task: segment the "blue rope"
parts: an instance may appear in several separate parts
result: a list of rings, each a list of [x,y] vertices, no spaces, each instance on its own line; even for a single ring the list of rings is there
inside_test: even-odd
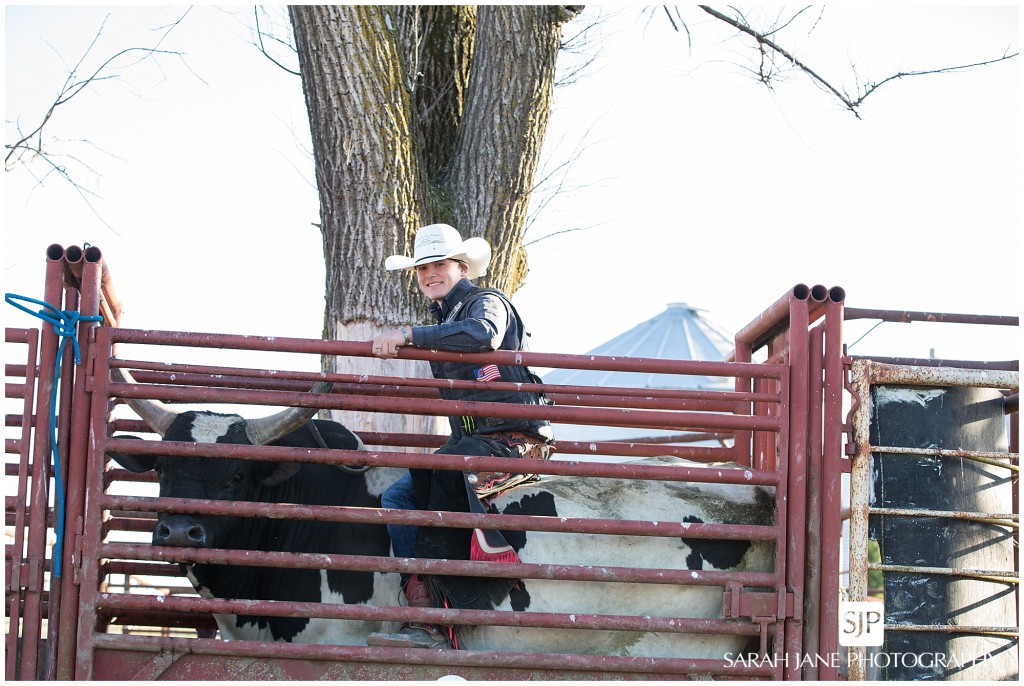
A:
[[[77,326],[80,321],[102,321],[102,315],[84,316],[77,311],[59,310],[48,303],[23,296],[7,293],[4,298],[7,303],[52,325],[60,340],[56,360],[56,365],[51,398],[50,429],[55,482],[55,501],[57,510],[55,518],[56,543],[53,554],[53,573],[55,578],[61,578],[63,538],[64,540],[64,491],[58,456],[57,433],[57,401],[62,359],[66,343],[70,339],[72,343],[76,366],[81,364],[79,344],[77,338]],[[35,312],[20,304],[17,300],[29,302],[40,306],[45,309]]]

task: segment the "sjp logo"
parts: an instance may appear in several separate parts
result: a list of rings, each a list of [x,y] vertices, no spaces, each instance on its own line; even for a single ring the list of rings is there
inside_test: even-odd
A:
[[[882,602],[853,602],[841,601],[839,607],[840,612],[839,621],[839,645],[844,646],[879,646],[883,645],[884,629],[884,607]]]

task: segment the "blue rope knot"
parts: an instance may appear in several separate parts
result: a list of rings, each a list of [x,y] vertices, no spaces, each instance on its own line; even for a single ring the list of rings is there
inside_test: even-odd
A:
[[[81,365],[80,349],[77,337],[79,321],[91,322],[104,320],[101,315],[82,315],[76,310],[60,310],[48,303],[23,296],[5,293],[5,302],[52,325],[55,332],[61,338],[56,358],[54,380],[51,397],[50,429],[56,493],[55,500],[57,511],[55,516],[56,542],[53,554],[54,578],[61,578],[64,517],[64,491],[58,457],[58,449],[56,432],[57,416],[57,401],[62,359],[66,343],[70,340],[74,351],[75,365]],[[17,301],[31,302],[42,307],[40,311],[34,312]]]

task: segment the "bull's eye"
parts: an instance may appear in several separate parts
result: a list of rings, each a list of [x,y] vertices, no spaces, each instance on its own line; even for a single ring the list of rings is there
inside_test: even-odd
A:
[[[242,484],[245,478],[244,473],[242,472],[236,472],[231,478],[229,482],[231,486],[236,486]]]

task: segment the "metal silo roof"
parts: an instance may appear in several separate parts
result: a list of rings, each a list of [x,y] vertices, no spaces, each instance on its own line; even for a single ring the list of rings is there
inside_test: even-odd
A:
[[[702,316],[699,310],[684,303],[670,303],[663,312],[587,352],[587,355],[640,357],[662,359],[721,361],[733,345],[731,337],[719,329]],[[691,376],[652,373],[557,369],[544,376],[544,382],[571,385],[606,386],[624,386],[638,388],[698,389],[718,389],[728,385],[727,381],[719,377]]]
[[[589,351],[586,355],[640,357],[645,358],[714,361],[721,361],[733,347],[732,337],[715,326],[702,316],[699,310],[684,303],[670,303],[664,311]],[[663,389],[733,390],[734,384],[731,378],[639,372],[613,372],[598,370],[554,369],[542,377],[545,383],[579,386],[621,387]],[[671,431],[600,426],[589,426],[553,423],[556,440],[614,441],[643,436],[662,436],[675,433]]]

